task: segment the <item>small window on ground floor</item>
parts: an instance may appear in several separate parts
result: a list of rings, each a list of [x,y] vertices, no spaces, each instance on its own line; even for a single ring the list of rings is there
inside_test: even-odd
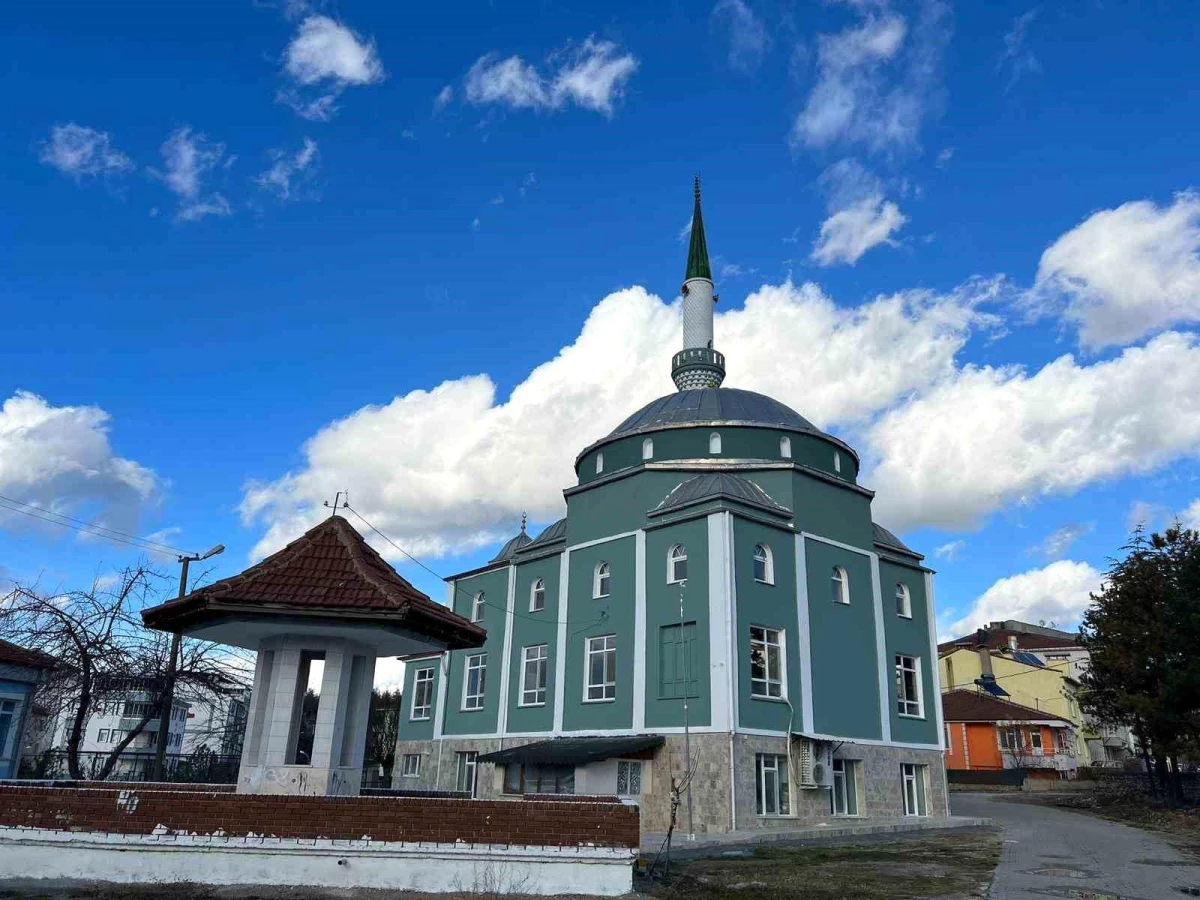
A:
[[[456,790],[468,793],[472,798],[476,796],[477,776],[477,751],[472,751],[456,752]]]
[[[541,765],[521,763],[509,763],[505,765],[504,782],[504,793],[509,794],[573,794],[575,790],[575,768],[571,766]]]
[[[419,754],[404,754],[402,764],[402,777],[409,778],[414,778],[419,777],[421,758]]]
[[[617,764],[617,796],[638,797],[642,792],[642,761],[632,760],[620,760]]]
[[[925,771],[927,767],[923,765],[911,764],[902,764],[901,768],[902,780],[903,808],[904,816],[927,816],[926,784]]]
[[[858,809],[856,777],[858,762],[850,760],[836,759],[832,762],[833,785],[831,793],[831,801],[832,813],[839,816],[856,816],[860,813]]]
[[[756,780],[757,784],[756,813],[760,816],[785,816],[790,814],[790,793],[787,756],[768,754],[756,754]]]

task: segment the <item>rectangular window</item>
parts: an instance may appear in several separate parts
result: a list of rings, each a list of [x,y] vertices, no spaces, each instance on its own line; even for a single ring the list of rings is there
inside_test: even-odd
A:
[[[472,751],[456,752],[457,768],[456,790],[468,793],[473,799],[476,795],[477,779],[477,751]]]
[[[836,759],[832,762],[833,785],[831,796],[832,815],[843,816],[858,816],[856,774],[856,761]]]
[[[521,698],[520,706],[540,706],[545,704],[547,691],[548,645],[541,644],[523,648]]]
[[[620,760],[617,765],[617,796],[639,797],[642,792],[642,762]]]
[[[434,676],[433,666],[415,670],[413,682],[413,696],[410,714],[410,720],[428,720],[431,715],[433,698]]]
[[[1068,748],[1067,733],[1065,729],[1055,729],[1055,740],[1057,752],[1062,753],[1068,753]]]
[[[542,765],[523,763],[509,763],[505,765],[504,778],[504,794],[573,794],[575,790],[575,768],[571,766]]]
[[[696,623],[686,623],[660,627],[659,666],[660,699],[682,699],[686,692],[688,697],[698,697],[699,679],[696,638]]]
[[[586,683],[584,701],[589,702],[610,701],[616,698],[616,639],[614,635],[587,638],[585,666]]]
[[[750,656],[751,696],[761,698],[783,698],[784,645],[782,631],[763,627],[751,626],[750,631]]]
[[[902,764],[902,787],[904,810],[904,816],[923,816],[927,814],[925,798],[925,781],[924,774],[925,766],[913,764]]]
[[[1020,750],[1020,736],[1018,730],[1014,728],[1007,728],[999,730],[1000,749],[1014,752]]]
[[[904,655],[896,655],[895,660],[897,705],[899,714],[903,716],[919,718],[923,717],[923,707],[921,693],[921,678],[918,658]]]
[[[951,752],[953,748],[951,737],[951,731],[950,726],[948,723],[944,725],[944,748],[947,752]]]
[[[789,783],[786,756],[769,754],[756,754],[756,780],[757,786],[756,811],[758,816],[785,816],[790,814],[790,804]]]
[[[1043,744],[1041,728],[1036,726],[1030,729],[1030,741],[1031,747],[1036,753],[1041,753],[1043,749]]]
[[[97,739],[99,743],[104,744],[108,743],[109,737],[109,729],[100,729],[98,735]],[[3,742],[0,742],[0,750],[3,746]],[[1,711],[0,715],[4,714]]]
[[[475,654],[466,657],[464,661],[464,673],[462,711],[482,710],[484,706],[484,699],[486,687],[486,670],[487,654]]]
[[[402,777],[409,778],[415,778],[419,777],[420,771],[421,756],[418,754],[404,754],[402,762]]]

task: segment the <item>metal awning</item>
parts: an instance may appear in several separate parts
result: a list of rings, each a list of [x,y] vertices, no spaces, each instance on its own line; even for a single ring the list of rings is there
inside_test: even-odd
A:
[[[581,765],[613,758],[632,755],[656,749],[666,741],[662,735],[642,735],[625,737],[597,737],[557,738],[533,743],[480,755],[477,761],[497,764],[518,763],[552,765]]]

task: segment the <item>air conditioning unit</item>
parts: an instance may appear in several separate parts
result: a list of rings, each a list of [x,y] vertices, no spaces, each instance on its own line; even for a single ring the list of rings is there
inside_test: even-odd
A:
[[[831,745],[826,742],[821,742],[805,738],[796,741],[794,753],[798,780],[800,788],[813,789],[831,787],[833,782]]]

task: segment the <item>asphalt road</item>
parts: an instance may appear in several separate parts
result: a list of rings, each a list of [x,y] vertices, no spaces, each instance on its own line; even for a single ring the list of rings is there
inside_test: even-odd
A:
[[[1076,900],[1177,900],[1189,896],[1200,896],[1200,862],[1175,849],[1167,840],[1153,833],[1096,818],[1088,814],[1027,803],[1005,801],[994,794],[952,794],[952,811],[957,815],[990,817],[1002,829],[1003,852],[989,896],[993,900],[1043,900],[1049,896]]]

